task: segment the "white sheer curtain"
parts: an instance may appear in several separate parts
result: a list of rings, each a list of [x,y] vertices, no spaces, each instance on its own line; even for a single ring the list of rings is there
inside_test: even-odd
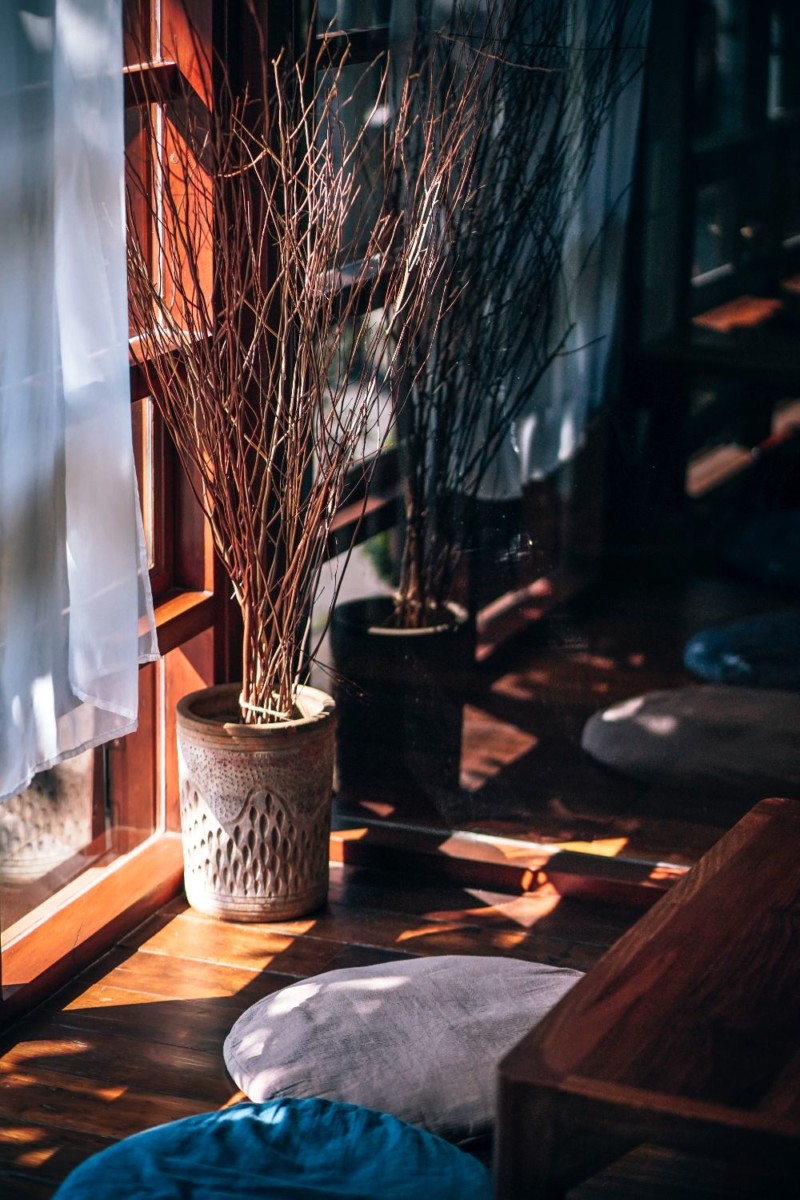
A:
[[[23,789],[36,771],[136,727],[138,662],[158,656],[135,487],[128,378],[126,282],[123,207],[123,121],[121,0],[5,0],[0,6],[0,800]]]
[[[631,80],[617,97],[596,147],[592,169],[566,234],[563,250],[566,320],[573,328],[563,352],[545,374],[527,411],[516,425],[520,482],[543,478],[574,456],[582,446],[589,418],[605,402],[611,353],[614,346],[622,284],[623,253],[640,113],[645,48],[644,37],[649,19],[649,4],[643,1],[631,7],[629,18],[630,31],[624,68]],[[593,10],[589,0],[572,0],[573,12],[590,27]],[[583,147],[575,146],[576,154],[584,153]]]
[[[549,476],[576,454],[583,444],[590,416],[605,402],[621,293],[623,253],[640,113],[650,0],[564,0],[559,9],[564,35],[564,48],[570,52],[570,71],[578,120],[567,122],[576,132],[565,170],[592,152],[591,170],[573,200],[561,247],[561,275],[553,326],[557,342],[565,330],[571,330],[562,350],[550,365],[503,441],[478,490],[481,498],[500,500],[519,496],[526,483]],[[626,82],[613,99],[596,145],[588,146],[588,124],[582,124],[580,107],[586,56],[603,44],[603,28],[618,27],[620,32],[620,78]],[[455,0],[418,0],[406,3],[394,0],[391,12],[391,37],[399,53],[412,37],[416,7],[423,6],[435,26],[450,15]],[[557,7],[554,0],[526,0],[518,10],[538,32],[540,20]],[[526,275],[536,245],[521,245],[516,259],[498,266],[509,275]],[[519,380],[509,377],[502,380],[504,399],[512,409]],[[490,0],[459,0],[468,12],[480,12],[490,7]],[[531,313],[530,342],[536,337],[535,315]],[[477,430],[475,444],[479,445],[485,431]],[[532,45],[542,33],[530,32]],[[523,388],[529,378],[522,367]],[[565,180],[565,195],[574,196]],[[537,148],[531,147],[532,162]]]
[[[518,495],[525,483],[548,476],[574,457],[583,445],[590,418],[606,400],[622,287],[623,254],[640,114],[650,0],[634,0],[624,7],[616,0],[564,0],[564,18],[574,32],[574,73],[580,76],[582,45],[598,44],[594,26],[617,8],[626,15],[623,43],[628,48],[621,59],[621,73],[628,81],[614,100],[593,153],[593,163],[567,227],[562,249],[561,329],[572,329],[561,354],[552,362],[514,426],[483,486],[485,497],[499,499]],[[588,151],[580,128],[573,151],[576,158]],[[524,256],[516,268],[525,271]]]

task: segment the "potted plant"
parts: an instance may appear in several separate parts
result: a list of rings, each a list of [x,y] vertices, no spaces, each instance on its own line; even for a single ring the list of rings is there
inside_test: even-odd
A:
[[[402,175],[403,122],[412,115],[401,97],[393,142],[376,118],[384,109],[385,70],[369,112],[350,115],[341,77],[346,54],[337,60],[311,36],[295,63],[282,54],[268,58],[253,4],[246,4],[263,73],[256,88],[237,89],[224,63],[212,61],[194,30],[195,78],[162,99],[168,116],[163,133],[153,126],[149,134],[161,144],[162,187],[155,200],[131,164],[132,185],[144,222],[131,204],[129,267],[132,322],[155,399],[206,517],[243,619],[242,682],[202,690],[184,698],[178,708],[181,808],[187,897],[204,912],[232,919],[259,920],[300,915],[326,898],[335,712],[332,698],[305,683],[315,649],[310,643],[310,615],[336,512],[357,477],[370,473],[363,447],[380,420],[387,395],[377,394],[370,363],[380,357],[388,378],[404,355],[424,277],[433,197],[422,197],[411,214],[394,212],[379,194],[368,207],[361,202],[364,173],[370,165]],[[363,321],[358,314],[377,309],[383,318]]]
[[[407,149],[410,176],[423,176],[436,155],[439,122],[457,94],[472,124],[445,179],[440,201],[448,214],[434,286],[426,295],[428,309],[406,344],[405,372],[394,376],[402,484],[401,553],[395,594],[342,604],[333,615],[332,640],[336,670],[349,683],[338,690],[340,786],[345,790],[415,788],[442,806],[458,787],[464,681],[474,656],[474,630],[465,604],[464,563],[475,547],[476,516],[501,452],[510,450],[514,421],[526,408],[549,367],[564,352],[572,327],[568,292],[580,268],[565,262],[566,235],[590,171],[599,137],[617,96],[641,65],[641,55],[630,55],[631,28],[638,28],[637,0],[605,0],[582,24],[562,4],[503,0],[476,6],[456,1],[441,22],[417,20],[408,53],[417,84],[413,98],[423,115],[414,125]],[[407,196],[400,189],[395,200],[402,210]]]

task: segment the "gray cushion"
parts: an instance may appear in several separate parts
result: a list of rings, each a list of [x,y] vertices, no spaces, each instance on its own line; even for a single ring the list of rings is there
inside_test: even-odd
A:
[[[385,1112],[456,1141],[487,1132],[494,1120],[495,1070],[500,1059],[582,976],[578,971],[499,957],[435,956],[360,968],[332,971],[295,984],[256,1003],[238,1019],[224,1045],[225,1062],[234,1081],[251,1100],[260,1101],[278,1097],[318,1097],[348,1102]]]
[[[693,687],[656,691],[632,698],[593,715],[583,730],[582,747],[600,762],[644,782],[696,787],[715,785],[738,788],[761,796],[797,790],[800,785],[800,695],[794,692],[699,685]]]

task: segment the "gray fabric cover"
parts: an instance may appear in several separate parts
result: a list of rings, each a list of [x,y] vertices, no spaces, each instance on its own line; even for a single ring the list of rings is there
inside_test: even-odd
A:
[[[643,694],[592,715],[582,733],[582,748],[604,764],[643,782],[693,787],[715,785],[738,788],[763,796],[797,790],[800,785],[800,695],[794,692],[736,687],[702,685]]]
[[[238,1019],[224,1045],[225,1062],[234,1081],[252,1101],[280,1097],[318,1097],[349,1102],[388,1113],[455,1141],[486,1132],[494,1121],[495,1070],[500,1059],[582,977],[579,971],[499,957],[435,956],[367,967],[332,971],[292,985],[256,1003]]]

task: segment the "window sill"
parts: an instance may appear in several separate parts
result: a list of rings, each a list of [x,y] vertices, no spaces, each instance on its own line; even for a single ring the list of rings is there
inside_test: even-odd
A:
[[[176,590],[157,598],[155,605],[155,616],[159,648],[162,655],[182,644],[212,625],[216,612],[216,599],[213,592]]]
[[[102,954],[114,941],[141,923],[150,912],[167,902],[181,889],[183,870],[181,840],[178,834],[159,834],[106,867],[91,867],[53,898],[5,932],[2,956],[2,1003],[0,1007],[0,1024],[5,1024],[34,1007]]]

